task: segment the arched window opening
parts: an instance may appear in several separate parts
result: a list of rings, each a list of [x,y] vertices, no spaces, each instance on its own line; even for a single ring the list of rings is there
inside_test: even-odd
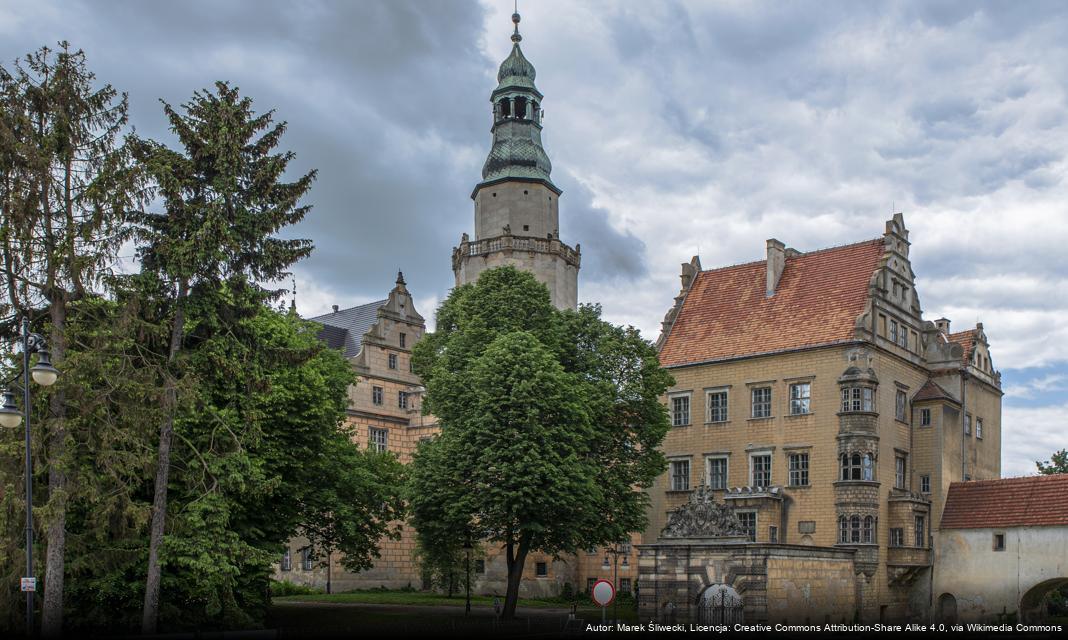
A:
[[[523,97],[515,97],[515,117],[519,119],[526,119],[527,115],[527,99]]]
[[[873,464],[873,459],[872,454],[869,453],[864,455],[863,460],[863,480],[871,481],[874,479]]]
[[[850,467],[847,454],[844,453],[840,455],[841,480],[850,480]]]
[[[861,541],[861,518],[855,515],[850,518],[850,538],[851,542],[858,543]]]
[[[864,518],[863,525],[863,534],[862,538],[864,543],[873,543],[875,538],[874,518],[869,515]]]
[[[839,543],[848,543],[848,525],[847,520],[845,516],[839,516]]]
[[[507,98],[500,101],[500,113],[501,117],[511,117],[511,100]]]
[[[853,453],[851,460],[851,480],[861,480],[861,455],[858,453]]]

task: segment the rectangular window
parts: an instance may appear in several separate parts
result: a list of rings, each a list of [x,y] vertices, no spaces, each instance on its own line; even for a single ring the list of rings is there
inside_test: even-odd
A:
[[[920,476],[921,493],[930,493],[930,476],[925,474]]]
[[[383,405],[383,397],[384,395],[383,388],[378,386],[372,386],[372,400],[373,404],[378,405]]]
[[[388,354],[388,369],[397,369],[397,354]]]
[[[373,450],[381,453],[388,451],[388,429],[373,428],[369,428],[369,447]]]
[[[587,581],[586,589],[587,593],[593,592],[592,591],[592,590],[597,581],[597,578],[588,578]]]
[[[994,533],[993,536],[993,551],[1005,551],[1005,533]]]
[[[728,419],[728,392],[725,390],[711,391],[707,393],[707,404],[708,410],[707,421],[712,423],[719,422],[726,422]]]
[[[631,578],[621,578],[620,580],[619,589],[621,593],[630,594],[632,590],[631,585]]]
[[[778,543],[778,526],[769,526],[769,543]]]
[[[899,489],[904,489],[906,485],[906,458],[903,456],[895,456],[895,487]]]
[[[810,383],[807,382],[803,383],[795,383],[790,385],[790,415],[801,415],[810,413]]]
[[[771,472],[772,458],[770,454],[751,455],[751,485],[758,487],[769,487],[771,484]]]
[[[793,453],[789,455],[789,484],[792,486],[809,486],[809,453]]]
[[[399,345],[402,349],[406,347],[406,334],[402,332],[400,333],[399,334]]]
[[[290,571],[292,568],[291,555],[290,550],[287,549],[284,553],[282,557],[281,564],[281,571]]]
[[[931,426],[931,409],[925,408],[920,410],[920,426]]]
[[[311,547],[306,547],[301,550],[301,567],[303,571],[308,571],[312,570],[313,564],[313,556]]]
[[[409,394],[404,391],[398,391],[398,408],[404,409],[408,409],[409,399]]]
[[[977,418],[975,424],[975,435],[977,439],[982,439],[983,435],[983,422],[981,418]]]
[[[672,418],[672,426],[684,426],[690,424],[690,395],[679,395],[671,398]]]
[[[971,435],[971,423],[972,419],[970,415],[966,415],[965,418],[964,435]]]
[[[899,389],[896,393],[895,402],[895,416],[897,420],[904,422],[906,421],[907,407],[907,395],[904,391]]]
[[[925,533],[926,535],[925,517],[923,516],[915,516],[915,546],[921,548],[926,547],[926,540]]]
[[[750,541],[756,541],[757,521],[757,514],[754,512],[742,512],[737,514],[743,528],[746,532],[747,536]]]
[[[889,337],[890,341],[896,344],[898,341],[898,324],[896,320],[890,319],[890,328]]]
[[[728,458],[725,456],[707,457],[708,479],[708,485],[710,489],[717,490],[724,490],[727,488],[728,468]]]
[[[872,388],[868,387],[844,387],[842,390],[842,412],[872,412],[874,409],[874,392]]]
[[[908,350],[908,329],[906,326],[902,325],[899,332],[899,345],[904,348]]]
[[[475,574],[485,574],[485,559],[476,559],[475,562]]]
[[[771,397],[772,391],[771,387],[760,387],[751,389],[752,405],[752,418],[766,418],[771,416]]]
[[[889,531],[889,546],[894,547],[900,547],[904,546],[904,537],[902,528],[891,528]]]
[[[536,577],[546,577],[548,574],[547,566],[547,562],[536,562]]]
[[[690,464],[689,460],[677,460],[671,462],[671,489],[674,491],[685,491],[690,489]]]

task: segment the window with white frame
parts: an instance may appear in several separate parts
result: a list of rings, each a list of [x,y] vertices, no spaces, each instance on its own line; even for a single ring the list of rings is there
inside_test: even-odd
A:
[[[384,392],[382,387],[378,386],[372,386],[372,400],[373,404],[378,405],[382,405],[383,403]]]
[[[915,546],[922,548],[926,547],[926,521],[924,516],[920,515],[915,516],[914,528],[915,542]]]
[[[965,418],[964,429],[964,435],[971,435],[971,424],[972,418],[970,414],[966,414]]]
[[[889,547],[900,547],[904,546],[904,528],[891,528],[889,531]]]
[[[905,456],[901,455],[897,455],[895,458],[895,487],[899,489],[904,489],[906,486],[906,473],[907,461]]]
[[[757,487],[768,487],[771,485],[772,473],[772,457],[770,453],[750,454],[751,471],[750,484]]]
[[[920,487],[921,493],[930,493],[930,475],[925,474],[920,476]]]
[[[409,404],[409,396],[408,392],[402,391],[398,391],[398,408],[407,409]]]
[[[844,481],[851,480],[860,480],[871,481],[874,479],[873,468],[873,456],[869,453],[863,454],[854,452],[854,453],[844,453],[840,455],[840,466],[841,470],[840,479]]]
[[[869,544],[874,543],[876,538],[875,523],[874,517],[869,515],[863,519],[862,532],[862,542]]]
[[[301,549],[301,570],[308,571],[312,570],[314,560],[311,546]]]
[[[400,332],[399,335],[399,345],[402,349],[406,347],[406,335],[404,332]]]
[[[671,479],[670,477],[671,490],[676,491],[687,491],[690,487],[690,460],[673,460],[670,465]]]
[[[282,571],[290,571],[292,567],[291,551],[287,548],[283,555],[281,560],[280,567]]]
[[[902,347],[906,349],[908,348],[908,326],[902,325],[899,331],[899,337],[898,344]]]
[[[874,389],[870,387],[852,386],[852,387],[842,387],[842,412],[874,412]]]
[[[671,402],[672,426],[684,426],[690,424],[690,394],[681,394],[670,397]]]
[[[756,541],[757,521],[757,516],[756,512],[748,511],[737,513],[737,516],[750,541]]]
[[[789,484],[796,487],[809,485],[809,454],[805,452],[791,453],[788,455],[789,469]]]
[[[975,427],[975,435],[977,439],[983,439],[983,420],[980,418],[976,418]]]
[[[920,426],[930,426],[932,417],[930,408],[924,408],[920,410]]]
[[[725,389],[709,390],[706,395],[707,399],[707,421],[711,423],[722,422],[728,421],[728,391]]]
[[[771,387],[756,387],[751,390],[751,416],[754,418],[763,418],[772,417],[771,409],[772,391]]]
[[[895,402],[895,418],[900,421],[905,422],[907,415],[907,395],[905,391],[899,389],[896,391]]]
[[[811,386],[809,382],[801,382],[799,383],[794,383],[790,385],[790,415],[802,415],[810,413]]]
[[[708,480],[708,487],[715,490],[724,490],[727,488],[728,476],[728,456],[711,456],[707,458]]]
[[[388,430],[379,428],[369,428],[369,445],[372,450],[382,453],[388,451]]]
[[[388,356],[388,369],[397,369],[397,355],[390,353]]]
[[[898,321],[891,319],[890,324],[889,337],[890,341],[896,344],[898,341]]]

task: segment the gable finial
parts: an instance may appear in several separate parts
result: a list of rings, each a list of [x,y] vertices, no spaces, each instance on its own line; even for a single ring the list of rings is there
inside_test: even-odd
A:
[[[405,285],[406,283],[402,271],[398,271],[398,273],[396,283],[398,285]]]

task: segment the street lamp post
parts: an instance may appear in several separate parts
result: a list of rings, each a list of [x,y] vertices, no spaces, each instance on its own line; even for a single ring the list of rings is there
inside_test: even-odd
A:
[[[471,559],[472,545],[469,535],[465,540],[463,548],[466,556],[466,593],[465,616],[469,616],[471,611]]]
[[[26,540],[26,572],[24,577],[33,579],[33,527],[32,502],[31,413],[30,379],[42,386],[51,386],[57,380],[59,372],[51,365],[49,352],[45,340],[41,335],[30,332],[29,318],[22,318],[23,410],[20,415],[14,403],[14,394],[9,390],[3,394],[3,406],[0,406],[0,425],[10,428],[16,428],[20,422],[24,423],[25,452],[26,520],[25,532]],[[34,599],[34,590],[36,586],[34,579],[33,589],[26,588],[26,635],[33,635]],[[33,352],[38,354],[38,363],[30,368],[30,356]]]

